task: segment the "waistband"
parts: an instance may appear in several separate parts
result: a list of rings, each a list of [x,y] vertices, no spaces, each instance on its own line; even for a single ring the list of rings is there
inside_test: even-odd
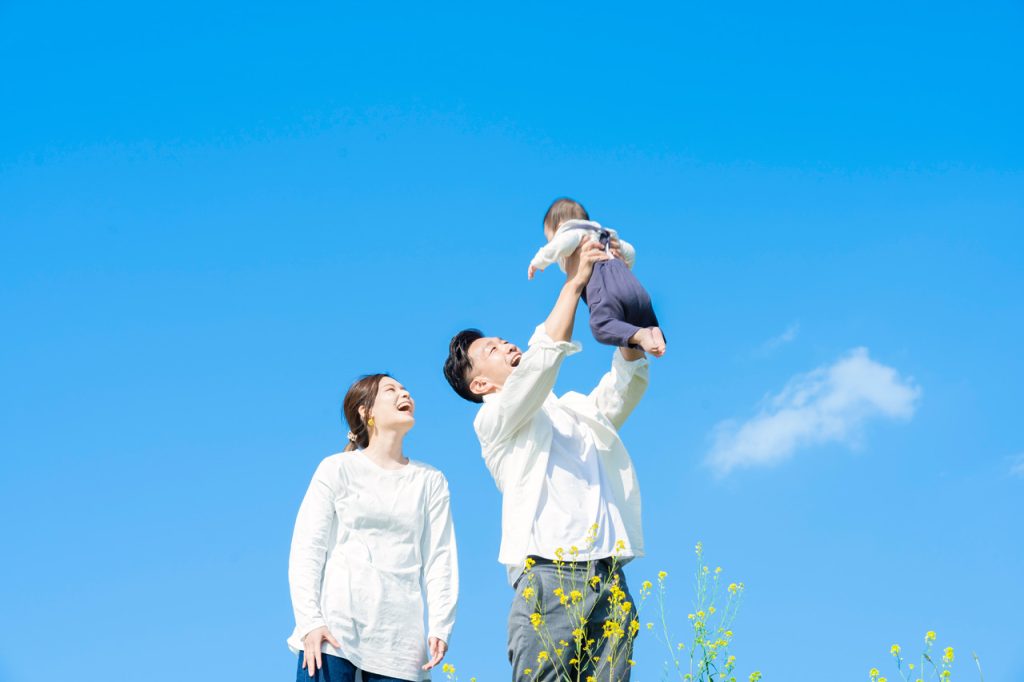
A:
[[[613,557],[605,557],[593,560],[579,561],[550,559],[533,555],[526,557],[533,561],[535,565],[553,565],[557,562],[563,567],[569,569],[577,569],[602,568],[610,572],[614,564],[620,569],[625,562],[620,559],[617,563]]]

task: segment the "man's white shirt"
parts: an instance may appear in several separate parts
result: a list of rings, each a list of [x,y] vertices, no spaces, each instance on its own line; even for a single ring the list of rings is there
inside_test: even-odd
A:
[[[596,542],[586,558],[610,557],[619,539],[626,545],[622,557],[643,556],[640,491],[630,457],[617,433],[640,399],[648,386],[649,365],[645,357],[627,362],[616,348],[611,367],[588,396],[571,391],[558,398],[551,392],[563,359],[581,350],[579,342],[553,341],[540,324],[530,340],[528,348],[500,391],[486,396],[474,422],[484,460],[502,494],[502,536],[498,560],[508,568],[510,584],[520,575],[527,555],[551,556],[557,547],[578,546],[583,552],[586,533],[595,522],[599,527]],[[585,534],[578,538],[568,537],[582,528]],[[560,543],[547,549],[542,544]],[[550,526],[561,519],[559,527]]]

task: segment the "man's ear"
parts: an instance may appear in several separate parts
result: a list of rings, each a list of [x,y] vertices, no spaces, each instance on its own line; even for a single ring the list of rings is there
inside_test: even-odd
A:
[[[472,393],[483,396],[493,392],[496,387],[496,385],[484,376],[477,376],[472,379],[469,384],[469,388]]]

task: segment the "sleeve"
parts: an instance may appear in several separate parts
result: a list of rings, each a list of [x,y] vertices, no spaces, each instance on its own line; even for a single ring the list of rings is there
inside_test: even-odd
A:
[[[632,269],[634,265],[636,256],[635,249],[630,243],[620,238],[619,241],[619,250],[622,257],[627,266]]]
[[[565,357],[581,350],[580,344],[573,341],[554,341],[545,331],[542,323],[536,329],[517,367],[513,370],[500,391],[483,404],[474,423],[479,440],[485,445],[492,445],[514,436],[540,409],[554,386],[561,364]]]
[[[430,494],[428,505],[423,552],[424,559],[423,578],[427,604],[428,622],[428,635],[449,643],[455,619],[458,594],[458,570],[456,540],[450,506],[450,496],[447,481],[443,475],[438,474],[438,480]]]
[[[553,239],[540,249],[536,253],[531,261],[532,265],[540,270],[544,270],[548,266],[572,254],[579,244],[585,234],[584,230],[573,229],[556,233]]]
[[[299,509],[293,533],[288,570],[290,592],[297,630],[303,637],[311,631],[326,624],[320,606],[320,599],[323,571],[328,548],[328,543],[335,517],[334,501],[335,493],[329,484],[326,476],[327,460],[324,460],[315,473]]]
[[[646,391],[649,381],[649,361],[644,357],[631,361],[626,360],[619,351],[615,349],[611,368],[603,377],[588,397],[598,411],[604,415],[617,429],[621,428]]]

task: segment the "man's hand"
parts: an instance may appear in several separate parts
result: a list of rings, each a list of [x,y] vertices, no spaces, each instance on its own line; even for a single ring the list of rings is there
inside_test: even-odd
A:
[[[592,274],[595,263],[602,260],[609,260],[611,257],[598,242],[589,241],[582,244],[567,262],[567,279],[553,308],[545,322],[545,331],[553,341],[570,341],[573,329],[576,310],[581,296]]]
[[[303,667],[307,669],[310,677],[315,677],[317,669],[322,669],[322,659],[321,646],[323,641],[327,641],[336,648],[340,648],[340,645],[326,627],[319,627],[307,634],[304,639],[304,654]]]
[[[431,658],[422,668],[425,671],[429,670],[436,666],[444,657],[448,648],[447,643],[436,637],[432,636],[428,638],[428,647]]]
[[[614,257],[605,251],[604,247],[599,242],[591,240],[583,243],[574,255],[576,262],[576,271],[566,270],[573,273],[566,278],[578,286],[581,292],[586,286],[593,272],[593,267],[597,261],[610,260]]]
[[[612,256],[617,259],[623,260],[623,258],[620,249],[620,240],[616,237],[610,237],[608,244],[608,249]]]

